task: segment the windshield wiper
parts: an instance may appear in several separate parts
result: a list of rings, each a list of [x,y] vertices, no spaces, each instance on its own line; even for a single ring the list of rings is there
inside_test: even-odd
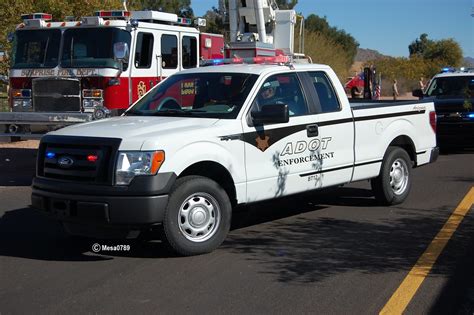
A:
[[[148,114],[154,116],[159,116],[164,115],[162,116],[175,115],[192,115],[194,114],[190,111],[186,111],[181,109],[167,109],[163,110],[159,110]]]
[[[129,116],[142,116],[146,114],[140,111],[134,110],[130,110],[124,113],[126,114],[124,115]]]

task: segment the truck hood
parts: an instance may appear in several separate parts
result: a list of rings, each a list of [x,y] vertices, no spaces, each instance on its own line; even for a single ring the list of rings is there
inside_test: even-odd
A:
[[[192,132],[207,128],[216,123],[219,119],[205,118],[175,117],[130,116],[117,117],[86,123],[71,126],[48,133],[51,135],[75,136],[88,137],[121,138],[122,142],[120,146],[120,150],[139,150],[144,142],[151,138],[155,139],[164,136],[175,133]]]

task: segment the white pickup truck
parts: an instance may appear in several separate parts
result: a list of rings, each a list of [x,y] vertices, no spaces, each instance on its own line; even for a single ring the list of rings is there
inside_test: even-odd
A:
[[[156,225],[163,229],[166,242],[180,255],[193,255],[212,251],[223,242],[230,228],[232,211],[235,206],[362,180],[371,179],[375,199],[386,205],[401,203],[407,198],[412,182],[412,168],[436,161],[438,154],[435,137],[436,119],[433,102],[402,102],[390,104],[361,104],[351,107],[340,82],[330,67],[316,64],[244,65],[214,66],[187,70],[169,77],[132,106],[123,116],[69,127],[50,133],[42,138],[38,154],[37,173],[32,186],[32,206],[60,220],[70,234],[98,237],[136,237],[140,232]]]

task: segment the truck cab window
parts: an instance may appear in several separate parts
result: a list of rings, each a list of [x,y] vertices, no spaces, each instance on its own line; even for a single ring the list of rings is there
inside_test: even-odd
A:
[[[308,114],[308,108],[304,99],[300,84],[296,74],[292,73],[293,74],[279,74],[269,77],[264,83],[260,89],[253,105],[251,111],[257,111],[261,110],[261,107],[265,105],[280,104],[287,104],[289,109],[289,116],[299,116]]]
[[[197,39],[194,37],[187,36],[183,36],[182,41],[182,62],[183,68],[187,69],[189,68],[193,68],[197,66]]]
[[[137,41],[135,55],[135,68],[150,68],[152,63],[153,47],[154,39],[153,34],[149,33],[139,33],[137,37]]]
[[[161,40],[162,69],[176,69],[178,64],[178,48],[177,37],[173,35],[162,35]]]
[[[333,87],[330,82],[325,73],[321,71],[315,72],[308,72],[311,79],[312,84],[315,89],[318,98],[322,113],[339,111],[341,108],[335,92]]]

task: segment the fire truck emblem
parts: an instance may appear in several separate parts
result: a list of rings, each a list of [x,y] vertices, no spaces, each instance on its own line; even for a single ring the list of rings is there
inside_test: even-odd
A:
[[[264,152],[269,146],[268,142],[270,138],[268,137],[270,136],[264,136],[263,138],[259,136],[256,139],[257,148]]]
[[[137,87],[138,95],[139,99],[140,98],[146,93],[146,88],[147,90],[145,83],[142,81],[140,81]]]

